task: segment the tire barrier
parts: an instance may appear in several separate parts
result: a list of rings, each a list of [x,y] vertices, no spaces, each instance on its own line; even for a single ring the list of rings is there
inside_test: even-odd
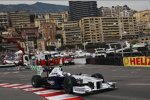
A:
[[[86,64],[90,64],[103,65],[117,65],[122,66],[123,64],[123,58],[121,57],[97,57],[95,58],[87,58],[86,60]]]

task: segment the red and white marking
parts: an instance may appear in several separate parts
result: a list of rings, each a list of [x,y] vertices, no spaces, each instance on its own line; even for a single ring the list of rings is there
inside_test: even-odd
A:
[[[20,84],[16,84],[2,83],[1,85],[0,83],[0,87],[4,87],[9,88],[19,89],[30,92],[34,93],[47,99],[48,100],[84,100],[84,99],[78,96],[67,94],[63,91],[61,90],[56,90],[41,88],[33,88],[32,85],[26,85]]]

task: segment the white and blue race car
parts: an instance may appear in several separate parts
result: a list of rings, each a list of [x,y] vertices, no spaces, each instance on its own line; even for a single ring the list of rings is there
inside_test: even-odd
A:
[[[77,74],[73,75],[69,73],[63,71],[63,70],[60,66],[58,67],[54,67],[46,68],[40,67],[38,70],[38,74],[33,76],[31,82],[32,82],[32,86],[36,88],[39,87],[43,87],[55,89],[63,89],[66,93],[71,94],[71,93],[84,94],[100,90],[111,89],[116,89],[116,82],[105,82],[103,77],[100,73],[96,73],[91,75],[83,74]],[[44,72],[48,72],[47,73],[46,77],[42,77],[42,73]]]

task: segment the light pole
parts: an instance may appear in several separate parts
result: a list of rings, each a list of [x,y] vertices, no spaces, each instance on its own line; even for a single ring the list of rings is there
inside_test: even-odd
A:
[[[121,48],[121,56],[123,57],[124,56],[123,49],[123,26],[120,18],[119,25],[119,32],[120,36]]]

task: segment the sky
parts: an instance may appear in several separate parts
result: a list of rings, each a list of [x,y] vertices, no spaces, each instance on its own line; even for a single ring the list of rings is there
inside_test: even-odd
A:
[[[149,9],[150,11],[150,0],[97,0],[97,2],[98,8],[102,6],[105,7],[109,7],[118,5],[122,6],[126,4],[127,5],[132,9],[134,10],[138,10],[138,11],[140,10],[144,10]],[[65,5],[69,5],[68,1],[66,0],[54,0],[56,1],[52,0],[0,0],[0,4],[34,4],[36,2],[40,2],[54,4]],[[85,0],[83,1],[88,1],[86,0]]]

